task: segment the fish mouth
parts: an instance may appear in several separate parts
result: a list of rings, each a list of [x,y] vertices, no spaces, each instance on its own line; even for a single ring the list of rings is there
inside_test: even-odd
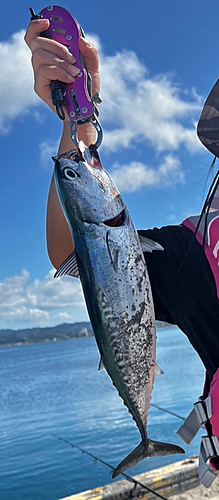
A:
[[[125,220],[125,211],[123,208],[122,212],[121,212],[115,217],[104,221],[104,224],[110,227],[117,227],[122,226]]]

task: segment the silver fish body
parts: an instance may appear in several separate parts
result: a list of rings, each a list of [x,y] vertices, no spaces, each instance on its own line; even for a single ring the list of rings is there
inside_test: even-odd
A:
[[[144,257],[139,238],[126,207],[112,180],[100,164],[97,154],[92,149],[84,154],[74,152],[55,159],[55,180],[61,203],[72,233],[77,263],[88,312],[100,353],[102,362],[138,427],[142,440],[140,444],[114,471],[113,478],[136,464],[147,456],[183,453],[182,448],[174,445],[152,441],[148,439],[146,430],[149,405],[155,376],[155,348],[156,340],[153,302],[150,284]]]

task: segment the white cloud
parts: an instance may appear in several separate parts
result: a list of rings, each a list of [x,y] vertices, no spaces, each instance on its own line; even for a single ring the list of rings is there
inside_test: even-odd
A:
[[[150,167],[140,162],[132,162],[127,165],[120,165],[116,163],[112,166],[111,175],[117,187],[123,192],[134,192],[144,187],[156,187],[161,188],[178,183],[184,183],[184,174],[181,167],[181,163],[179,159],[169,153],[156,169]]]
[[[32,283],[29,284],[30,274],[24,269],[20,275],[5,279],[4,281],[0,282],[0,329],[7,328],[19,329],[24,327],[45,326],[50,326],[55,325],[60,322],[71,322],[87,320],[87,315],[82,291],[80,281],[74,278],[69,277],[65,277],[54,279],[54,270],[52,270],[41,280],[37,279]]]
[[[13,36],[7,41],[0,42],[0,65],[1,69],[0,76],[0,106],[1,110],[0,119],[0,131],[3,133],[7,133],[10,129],[11,122],[18,116],[28,112],[31,106],[38,105],[40,101],[33,90],[33,74],[30,61],[31,57],[30,52],[23,39],[24,35],[24,29],[12,35]]]
[[[69,314],[65,312],[62,312],[60,313],[56,315],[55,314],[55,318],[58,322],[60,321],[64,322],[62,321],[69,321],[71,318],[70,314]]]
[[[35,307],[49,310],[58,308],[83,307],[84,301],[81,288],[80,281],[74,278],[66,277],[54,279],[54,270],[51,270],[49,274],[41,281],[37,279],[30,285],[26,288],[26,297],[29,303]]]
[[[152,77],[145,66],[133,51],[124,51],[113,56],[105,56],[100,50],[102,91],[103,103],[100,109],[100,116],[103,123],[109,126],[109,130],[105,129],[104,138],[104,146],[111,151],[115,151],[120,147],[126,147],[140,141],[148,141],[157,151],[172,150],[177,150],[182,143],[189,151],[197,152],[201,147],[196,135],[195,120],[197,120],[201,105],[200,98],[194,90],[184,92],[173,80],[172,75],[157,75]]]
[[[57,140],[48,139],[39,144],[40,152],[40,158],[41,164],[45,167],[47,167],[48,164],[51,163],[51,157],[56,155],[57,153],[59,142],[58,138]]]
[[[21,275],[6,279],[2,282],[0,282],[0,298],[1,296],[0,305],[0,310],[2,310],[4,315],[4,308],[7,303],[7,309],[10,310],[10,308],[22,307],[26,302],[25,298],[23,295],[23,290],[26,283],[29,277],[29,273],[24,269],[21,274]],[[12,293],[13,290],[13,295]]]
[[[12,307],[14,308],[7,310],[7,316],[5,311],[3,314],[3,319],[6,315],[7,317],[7,327],[8,327],[11,320],[16,321],[16,328],[18,328],[18,325],[21,320],[23,326],[23,323],[28,321],[35,325],[35,320],[37,321],[37,325],[39,324],[42,319],[47,321],[49,318],[48,312],[37,309],[33,309],[23,306],[21,307]]]
[[[132,146],[140,141],[148,143],[158,151],[175,151],[183,144],[189,151],[197,152],[201,146],[196,136],[195,125],[201,107],[200,98],[194,90],[182,89],[174,82],[172,76],[168,74],[151,76],[147,68],[134,52],[125,50],[110,56],[105,56],[99,38],[92,34],[87,37],[98,47],[100,58],[103,103],[100,107],[100,118],[105,130],[104,147],[111,151],[115,151],[122,147]],[[0,63],[1,67],[0,82],[0,104],[1,108],[0,129],[3,133],[9,130],[11,121],[19,115],[25,113],[33,106],[40,105],[41,101],[35,94],[33,90],[33,78],[30,60],[30,52],[23,40],[24,31],[22,30],[13,35],[10,40],[0,43]],[[45,142],[41,147],[41,153],[43,161],[56,144]]]

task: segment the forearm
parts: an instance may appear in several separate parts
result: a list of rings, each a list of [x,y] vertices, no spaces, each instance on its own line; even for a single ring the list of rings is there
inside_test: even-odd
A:
[[[34,73],[35,87],[35,91],[40,98],[54,111],[54,107],[51,102],[51,80],[59,80],[67,84],[72,83],[76,80],[79,68],[76,67],[76,57],[63,45],[53,40],[41,37],[41,32],[49,28],[49,20],[41,19],[37,19],[30,22],[25,35],[25,40],[32,53],[32,64]],[[48,199],[47,212],[47,245],[49,257],[53,265],[57,268],[69,254],[73,249],[73,244],[71,234],[69,228],[62,211],[55,187],[54,177],[52,177]],[[91,78],[92,85],[91,94],[99,93],[100,89],[99,64],[97,51],[96,48],[82,37],[78,41],[79,49],[84,59],[86,68]],[[96,133],[94,127],[90,124],[86,124],[78,127],[78,139],[83,141],[87,146],[96,142]],[[58,150],[58,154],[62,154],[74,148],[70,135],[70,130],[67,118],[63,125],[63,132]]]
[[[91,144],[94,144],[96,140],[96,132],[92,124],[90,123],[86,123],[88,124],[80,125],[78,127],[78,141],[82,140],[87,146]],[[70,150],[75,148],[70,136],[70,128],[69,123],[67,120],[63,122],[63,130],[58,150],[58,154],[62,154]]]
[[[51,262],[56,269],[60,266],[65,259],[73,250],[73,243],[70,231],[62,210],[55,187],[54,176],[52,176],[48,199],[47,210],[46,230],[47,238],[47,250]],[[58,150],[58,154],[62,154],[74,148],[70,135],[69,122],[66,120],[63,124],[63,131]],[[78,133],[78,139],[83,141],[86,145],[88,145],[95,142],[95,130],[91,123],[79,126]]]

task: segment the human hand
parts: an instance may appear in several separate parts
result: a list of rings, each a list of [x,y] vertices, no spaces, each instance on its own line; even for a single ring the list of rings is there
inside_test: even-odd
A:
[[[65,46],[53,40],[40,37],[41,32],[48,29],[49,25],[49,20],[43,19],[38,19],[30,22],[24,38],[32,53],[32,64],[34,75],[34,89],[38,96],[56,113],[55,106],[52,104],[50,82],[57,79],[65,83],[70,83],[74,82],[77,76],[78,69],[75,65],[76,59]],[[79,48],[84,58],[86,68],[90,75],[92,80],[92,94],[99,93],[100,87],[99,64],[98,56],[96,48],[85,39],[81,37],[78,42]]]

